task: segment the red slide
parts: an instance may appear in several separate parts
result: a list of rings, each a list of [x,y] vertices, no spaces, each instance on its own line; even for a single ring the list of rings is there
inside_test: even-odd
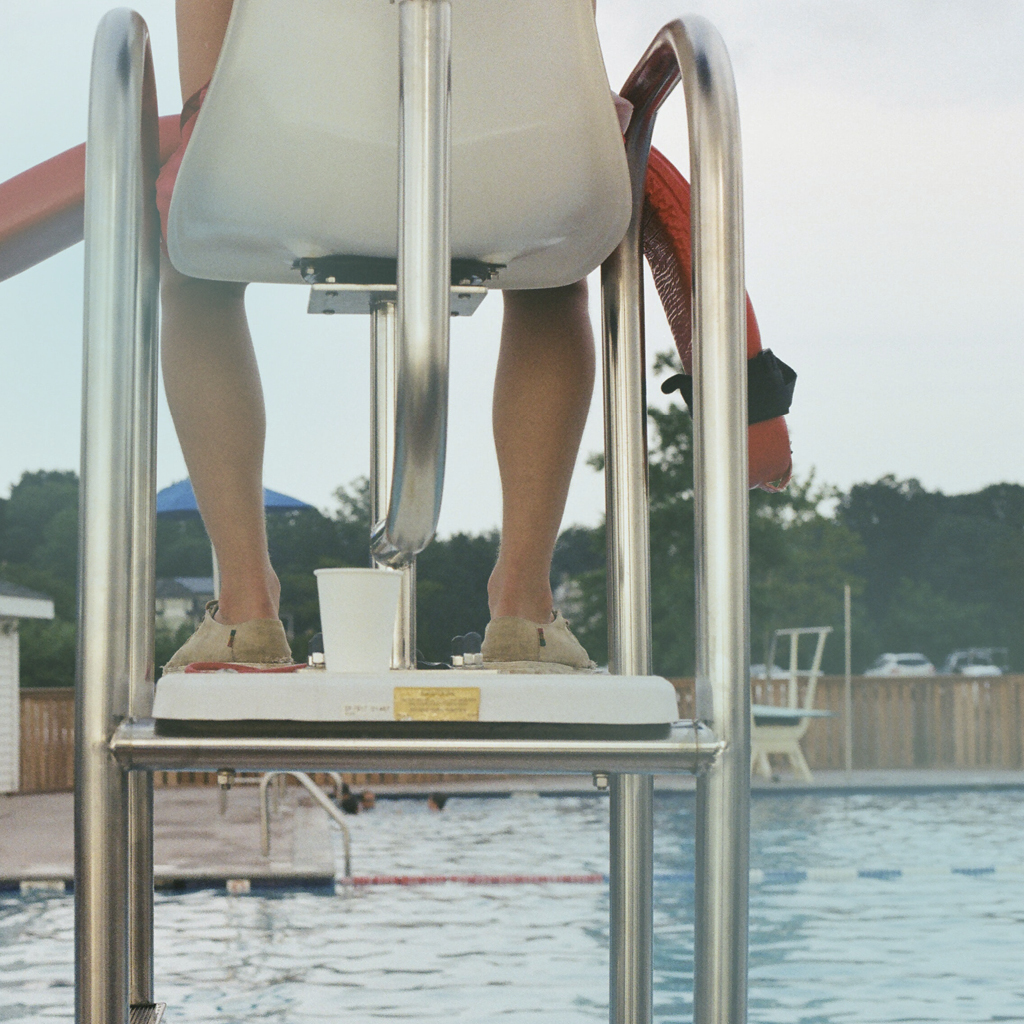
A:
[[[0,282],[14,276],[82,240],[83,236],[85,145],[80,144],[0,184]],[[180,138],[178,114],[159,118],[160,163],[165,162],[178,146]]]

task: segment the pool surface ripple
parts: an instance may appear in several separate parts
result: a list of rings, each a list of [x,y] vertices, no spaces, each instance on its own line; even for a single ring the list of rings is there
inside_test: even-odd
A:
[[[1024,873],[1003,870],[1023,861],[1024,799],[1014,792],[838,795],[754,799],[752,828],[750,1021],[768,1024],[869,1024],[1024,1020]],[[309,893],[239,896],[216,891],[157,895],[157,997],[168,1002],[167,1024],[392,1020],[417,1021],[597,1022],[607,1020],[607,888],[604,884],[542,883],[344,887],[334,896]],[[350,820],[357,875],[582,875],[607,873],[607,800],[594,798],[517,796],[510,799],[451,799],[443,813],[429,813],[422,801],[381,801],[373,812]],[[0,897],[0,1023],[70,1018],[73,1011],[72,898],[42,892]],[[655,1019],[661,1024],[690,1021],[693,961],[693,799],[672,794],[656,799]]]

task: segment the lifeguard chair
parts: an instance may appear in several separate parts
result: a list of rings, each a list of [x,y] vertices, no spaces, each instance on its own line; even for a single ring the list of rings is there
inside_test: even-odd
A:
[[[183,163],[170,213],[169,256],[188,275],[232,280],[313,283],[313,308],[370,311],[374,346],[373,556],[405,572],[406,611],[396,641],[394,671],[414,671],[413,557],[429,542],[437,522],[444,465],[449,315],[472,307],[487,288],[556,286],[602,267],[608,545],[610,686],[619,719],[584,723],[556,715],[547,734],[453,733],[442,720],[414,733],[263,735],[160,731],[152,721],[158,226],[152,197],[157,164],[156,103],[146,26],[138,15],[122,9],[105,16],[96,36],[91,87],[85,199],[86,293],[81,529],[80,654],[76,743],[76,1011],[81,1024],[112,1024],[159,1019],[152,978],[152,771],[157,770],[350,770],[591,773],[610,780],[611,1021],[644,1024],[652,1017],[652,810],[654,773],[697,772],[695,1021],[735,1024],[746,1019],[750,703],[747,609],[747,469],[745,307],[739,130],[732,72],[720,36],[702,17],[673,22],[661,30],[621,91],[636,108],[622,150],[588,0],[402,0],[396,5],[360,0],[237,2],[217,70]],[[641,256],[643,188],[653,127],[661,103],[681,79],[686,92],[693,186],[695,450],[697,510],[697,721],[679,722],[652,696],[645,721],[630,717],[634,694],[666,692],[652,680]],[[579,686],[574,677],[546,677],[549,687]],[[253,117],[271,147],[254,145]]]

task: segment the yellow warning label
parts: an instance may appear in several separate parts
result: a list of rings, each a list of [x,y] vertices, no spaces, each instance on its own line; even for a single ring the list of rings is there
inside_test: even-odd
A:
[[[480,699],[480,687],[394,687],[394,716],[396,721],[479,721]]]

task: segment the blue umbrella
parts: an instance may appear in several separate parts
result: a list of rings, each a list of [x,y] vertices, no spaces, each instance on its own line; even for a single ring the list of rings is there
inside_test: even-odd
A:
[[[158,492],[156,498],[156,508],[157,514],[166,518],[187,518],[199,515],[199,510],[190,480],[186,479],[169,485]],[[314,508],[310,504],[279,492],[264,488],[264,506],[267,511],[290,511]]]

